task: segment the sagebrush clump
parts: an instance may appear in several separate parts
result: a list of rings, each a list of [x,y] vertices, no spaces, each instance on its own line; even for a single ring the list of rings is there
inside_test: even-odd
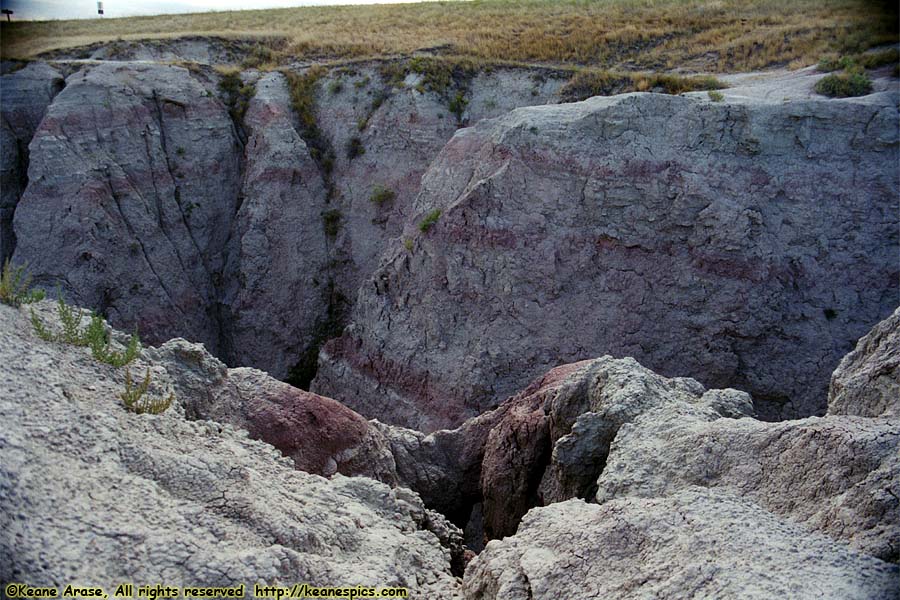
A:
[[[40,289],[31,290],[32,277],[27,273],[26,264],[15,268],[8,258],[4,263],[0,280],[0,302],[15,307],[25,304],[40,301],[45,297],[44,291]]]
[[[439,209],[434,209],[426,215],[424,219],[420,222],[419,227],[420,231],[426,233],[436,224],[440,217],[443,212]]]
[[[174,400],[174,394],[172,393],[165,397],[155,398],[143,398],[148,389],[151,379],[149,367],[147,369],[144,379],[136,385],[131,376],[130,369],[126,369],[125,376],[125,390],[119,395],[126,409],[137,414],[160,414],[169,408]]]
[[[860,71],[853,71],[827,75],[816,83],[815,90],[817,93],[831,97],[852,97],[865,95],[871,93],[872,89],[872,82],[864,72]]]
[[[61,328],[60,333],[52,333],[32,309],[31,316],[32,325],[38,337],[46,341],[60,342],[77,346],[90,348],[92,355],[96,360],[117,367],[123,366],[131,362],[139,356],[141,352],[140,340],[137,331],[132,335],[124,350],[120,352],[113,349],[111,335],[100,316],[94,313],[86,327],[81,328],[82,314],[80,309],[68,306],[63,299],[62,294],[58,292],[57,305],[57,312]]]

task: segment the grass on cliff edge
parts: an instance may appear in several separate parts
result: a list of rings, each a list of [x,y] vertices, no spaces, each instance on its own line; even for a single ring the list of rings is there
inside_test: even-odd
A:
[[[632,70],[664,70],[678,68],[716,72],[751,70],[774,66],[814,65],[824,53],[847,54],[898,41],[898,10],[896,1],[828,0],[477,0],[470,2],[445,2],[397,5],[309,7],[106,19],[0,23],[0,53],[4,57],[27,57],[55,49],[75,47],[97,42],[197,35],[262,39],[255,57],[272,65],[285,64],[291,58],[357,58],[397,55],[426,50],[478,59],[576,65]]]

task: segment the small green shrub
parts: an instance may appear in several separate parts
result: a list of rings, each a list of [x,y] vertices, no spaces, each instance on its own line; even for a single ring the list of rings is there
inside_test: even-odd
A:
[[[462,91],[458,91],[451,98],[448,105],[448,108],[451,113],[455,115],[458,123],[462,121],[462,116],[469,102]]]
[[[441,209],[434,209],[426,215],[424,219],[420,222],[419,227],[420,231],[424,233],[428,232],[438,221],[442,213]]]
[[[852,67],[856,66],[856,60],[850,56],[840,56],[830,55],[821,58],[817,66],[817,70],[824,72],[830,72],[852,68]]]
[[[112,349],[111,336],[99,315],[93,313],[89,323],[85,328],[81,328],[82,313],[78,308],[69,306],[65,303],[62,294],[58,291],[57,308],[58,317],[61,325],[61,333],[53,334],[44,324],[32,309],[31,316],[31,321],[36,334],[40,338],[46,341],[60,342],[81,347],[89,347],[95,360],[117,367],[125,366],[139,356],[141,352],[140,340],[137,331],[132,335],[124,351],[119,352]]]
[[[720,102],[724,100],[724,95],[720,92],[712,90],[707,91],[709,99],[713,102]]]
[[[131,376],[130,370],[126,368],[125,379],[125,391],[119,395],[126,409],[137,414],[160,414],[169,408],[174,400],[174,394],[170,393],[167,397],[163,398],[149,399],[143,398],[149,387],[151,379],[149,367],[148,367],[143,381],[136,385]]]
[[[404,246],[408,252],[412,252],[413,250],[414,244],[412,239],[407,237],[404,241]]]
[[[42,300],[45,296],[44,291],[39,289],[31,290],[32,277],[26,273],[27,264],[14,268],[8,258],[4,263],[0,280],[0,302],[14,307]]]
[[[393,202],[396,197],[396,193],[392,190],[382,185],[376,185],[373,189],[370,198],[371,202],[380,207],[384,206]]]
[[[872,91],[872,84],[866,73],[859,71],[827,75],[818,81],[815,87],[815,91],[820,94],[831,97],[852,97],[866,95]]]
[[[322,213],[323,225],[324,230],[327,236],[333,238],[337,235],[341,227],[342,215],[339,209],[332,209]]]
[[[362,142],[360,138],[354,136],[348,141],[346,151],[348,160],[351,160],[364,154],[365,153],[365,149]]]
[[[337,79],[331,82],[328,87],[329,91],[332,95],[336,95],[340,93],[343,89],[343,84],[341,80]]]
[[[252,85],[244,85],[238,70],[223,72],[218,85],[220,89],[224,94],[226,104],[229,108],[229,113],[234,121],[238,123],[242,123],[251,98],[255,95],[255,87]]]

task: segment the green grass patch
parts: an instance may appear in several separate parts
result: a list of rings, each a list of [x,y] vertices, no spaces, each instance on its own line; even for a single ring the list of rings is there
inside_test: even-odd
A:
[[[442,213],[441,209],[434,209],[427,214],[424,219],[420,222],[418,227],[421,232],[426,233],[437,223]]]
[[[871,93],[872,89],[872,85],[871,81],[865,73],[860,71],[846,72],[828,75],[818,81],[815,87],[815,91],[820,94],[831,97],[839,97],[837,98],[862,96]]]
[[[45,296],[44,290],[39,289],[31,290],[32,278],[27,272],[27,265],[14,267],[8,258],[4,263],[0,277],[0,302],[14,307],[42,300]]]

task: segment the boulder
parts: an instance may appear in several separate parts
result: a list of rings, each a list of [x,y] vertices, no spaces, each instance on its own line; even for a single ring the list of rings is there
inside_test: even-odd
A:
[[[643,415],[653,415],[653,420],[664,421],[689,417],[704,421],[752,414],[752,405],[747,394],[733,390],[707,390],[695,380],[683,378],[667,379],[648,370],[632,359],[615,359],[608,356],[553,369],[518,395],[505,402],[496,412],[503,412],[487,436],[481,472],[485,536],[489,539],[513,534],[521,518],[531,508],[577,497],[590,499],[596,492],[597,479],[604,470],[613,440],[624,425]]]
[[[605,354],[631,356],[662,375],[688,375],[713,388],[733,387],[752,393],[759,416],[771,420],[824,413],[828,378],[840,359],[860,336],[895,308],[898,289],[898,114],[896,93],[882,93],[857,100],[768,103],[757,100],[721,103],[657,94],[628,94],[569,104],[523,108],[459,131],[431,164],[402,235],[383,253],[381,266],[361,289],[348,329],[323,349],[313,391],[339,399],[365,416],[426,431],[452,427],[498,403],[553,366]]]
[[[489,542],[484,551],[468,565],[462,586],[465,599],[542,600],[556,598],[615,598],[625,600],[643,598],[768,598],[785,597],[801,599],[837,598],[867,600],[896,598],[900,577],[899,567],[853,550],[818,533],[808,531],[724,490],[687,488],[664,498],[621,498],[598,506],[575,499],[528,512],[515,536]]]
[[[900,307],[892,315],[874,327],[870,332],[860,339],[855,349],[843,358],[832,376],[828,398],[828,415],[855,415],[867,417],[900,417]]]

